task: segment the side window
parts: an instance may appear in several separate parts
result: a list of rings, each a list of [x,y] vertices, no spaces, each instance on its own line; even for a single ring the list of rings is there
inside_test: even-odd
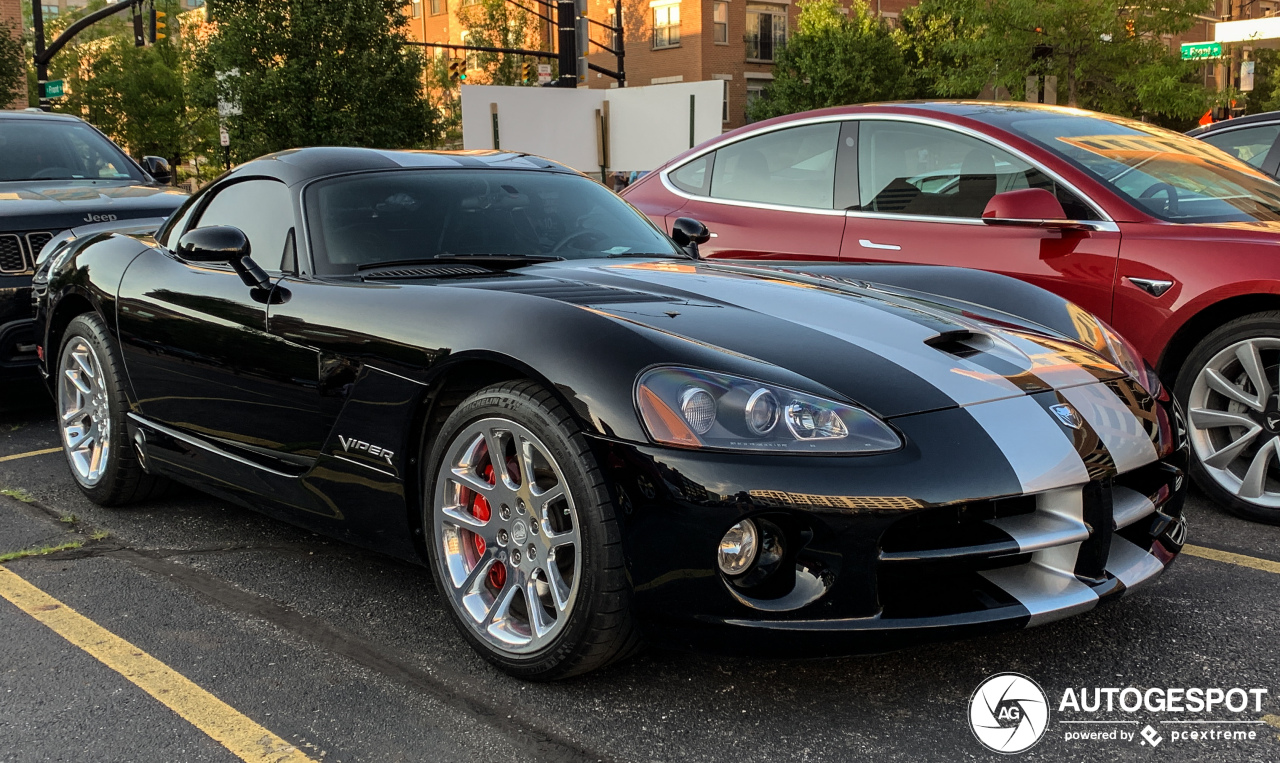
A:
[[[168,219],[157,233],[157,242],[171,251],[176,249],[178,240],[184,231],[192,215],[200,202],[200,195],[198,194],[187,199]]]
[[[1086,204],[1035,167],[1015,156],[981,140],[944,128],[903,122],[862,121],[859,130],[858,171],[860,207],[861,211],[942,217],[979,218],[991,198],[998,193],[1029,188],[1041,188],[1056,194],[1069,219],[1097,220],[1097,214]]]
[[[678,188],[688,193],[701,196],[707,195],[710,189],[711,169],[715,154],[712,152],[682,166],[669,174],[668,179]]]
[[[717,151],[712,172],[711,197],[723,199],[825,209],[833,209],[836,150],[841,126],[839,122],[826,122],[770,132],[731,144]]]
[[[1260,169],[1280,133],[1280,124],[1224,131],[1216,134],[1211,133],[1202,139],[1256,168]]]
[[[248,180],[224,187],[205,207],[195,227],[200,228],[224,225],[239,228],[249,240],[251,253],[257,263],[265,269],[279,271],[286,256],[286,243],[293,245],[289,234],[293,230],[294,216],[291,194],[284,184],[271,180]]]

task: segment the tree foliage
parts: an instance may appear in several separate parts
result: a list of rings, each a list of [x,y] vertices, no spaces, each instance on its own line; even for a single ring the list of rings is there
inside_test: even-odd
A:
[[[24,86],[26,81],[26,53],[20,30],[4,23],[0,23],[0,108],[6,107]]]
[[[757,120],[804,110],[861,102],[898,99],[912,94],[913,86],[902,51],[885,24],[871,14],[863,0],[855,0],[846,17],[833,0],[810,0],[801,5],[797,31],[778,54],[774,69],[774,79],[761,97],[749,107],[749,119]]]
[[[904,12],[904,45],[915,52],[927,88],[944,97],[974,97],[986,86],[1003,86],[1018,99],[1024,94],[1027,75],[1056,75],[1059,83],[1059,95],[1067,104],[1111,113],[1176,120],[1198,116],[1206,108],[1206,91],[1194,78],[1199,64],[1181,61],[1162,37],[1187,31],[1195,22],[1194,15],[1208,11],[1209,0],[925,0],[916,8]]]
[[[531,49],[533,45],[531,34],[534,28],[530,14],[504,0],[481,0],[477,3],[458,6],[456,17],[466,32],[465,43],[474,46]],[[521,56],[493,53],[477,52],[469,54],[468,60],[482,72],[477,77],[474,71],[468,71],[468,84],[521,85]]]
[[[403,148],[427,145],[436,137],[437,117],[423,91],[423,57],[419,51],[406,45],[406,0],[219,0],[213,10],[215,27],[209,41],[197,52],[196,67],[203,87],[192,94],[209,107],[219,99],[239,104],[242,114],[228,118],[233,153],[239,161],[282,149],[312,145],[336,145]]]

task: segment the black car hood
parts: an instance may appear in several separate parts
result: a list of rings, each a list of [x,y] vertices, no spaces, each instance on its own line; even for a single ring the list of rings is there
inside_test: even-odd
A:
[[[186,194],[178,189],[128,180],[32,180],[0,182],[0,230],[29,230],[42,229],[54,232],[83,225],[131,218],[166,216],[185,200]]]
[[[713,349],[762,361],[812,380],[887,417],[979,403],[1125,376],[1120,368],[1081,345],[1050,330],[1006,314],[941,299],[935,302],[873,285],[758,267],[672,260],[603,263],[598,261],[544,264],[472,286],[555,299]]]

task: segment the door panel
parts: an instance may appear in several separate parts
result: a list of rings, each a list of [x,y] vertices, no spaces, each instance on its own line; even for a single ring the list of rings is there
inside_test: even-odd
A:
[[[1089,205],[1035,166],[993,144],[940,126],[877,120],[861,121],[858,133],[857,210],[848,212],[841,252],[842,261],[880,261],[973,267],[1016,277],[1059,294],[1107,320],[1111,317],[1120,235],[1109,222],[1098,225],[1107,230],[1061,231],[1029,227],[993,226],[982,223],[981,214],[994,194],[1037,187],[1054,193],[1068,218],[1096,222],[1099,216]]]
[[[695,218],[705,223],[714,235],[711,241],[700,247],[703,256],[712,258],[837,259],[844,226],[842,213],[834,208],[836,168],[841,161],[841,122],[824,122],[768,132],[727,145],[672,172],[667,180],[692,198],[679,211],[679,216]]]

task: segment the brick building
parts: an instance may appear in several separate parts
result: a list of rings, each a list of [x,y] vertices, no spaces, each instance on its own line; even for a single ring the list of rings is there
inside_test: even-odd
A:
[[[22,22],[22,0],[0,0],[0,33],[6,33],[5,30],[11,29],[15,35],[21,34]],[[28,104],[24,93],[14,93],[12,102],[8,102],[8,94],[0,94],[0,108],[25,108]]]

